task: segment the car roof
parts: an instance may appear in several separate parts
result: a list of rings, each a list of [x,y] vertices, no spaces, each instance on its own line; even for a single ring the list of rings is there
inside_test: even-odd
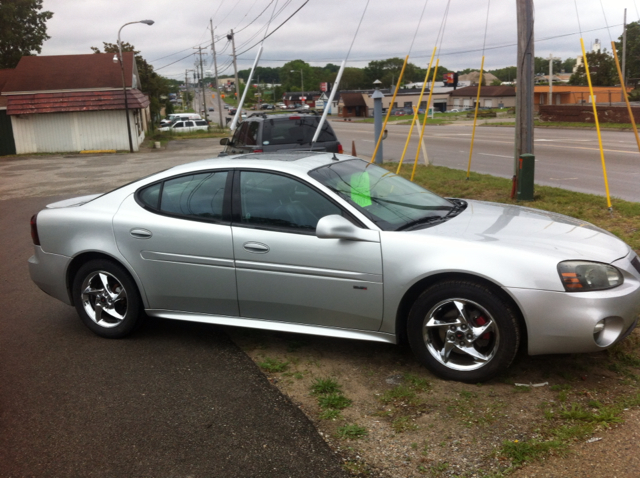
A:
[[[167,176],[212,168],[236,168],[267,169],[282,172],[287,172],[301,176],[313,169],[340,161],[359,159],[350,155],[321,152],[299,151],[286,152],[240,154],[203,160],[174,167],[164,172]]]
[[[252,121],[259,120],[275,119],[277,120],[288,119],[292,117],[297,118],[307,117],[316,118],[320,118],[321,116],[317,114],[309,113],[300,113],[295,111],[291,111],[290,113],[267,114],[263,113],[253,113],[246,119],[243,121],[252,120]]]

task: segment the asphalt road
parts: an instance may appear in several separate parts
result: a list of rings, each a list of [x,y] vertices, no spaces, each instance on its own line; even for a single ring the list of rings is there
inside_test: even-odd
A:
[[[535,174],[536,184],[555,186],[576,191],[605,195],[603,172],[596,130],[538,129],[534,132]],[[609,186],[611,196],[634,201],[640,201],[640,156],[633,132],[602,131],[602,135]],[[514,173],[514,127],[490,127],[478,126],[476,132],[471,170],[476,172],[511,178]],[[467,170],[472,131],[472,124],[460,124],[427,126],[424,140],[430,162],[436,165]],[[351,141],[355,141],[357,154],[361,157],[371,157],[375,146],[372,123],[345,122],[332,120],[332,125],[343,145],[345,152],[351,153]],[[384,161],[400,161],[410,126],[388,125],[389,134],[383,145]],[[413,164],[418,144],[419,132],[416,126],[404,163]],[[423,161],[421,154],[419,161]]]
[[[30,281],[26,262],[32,251],[28,222],[31,215],[48,203],[70,196],[70,192],[105,191],[129,176],[137,177],[169,165],[211,154],[211,140],[193,141],[189,149],[102,157],[54,156],[0,160],[0,239],[3,250],[0,273],[0,475],[4,477],[236,477],[345,477],[338,460],[303,413],[273,387],[249,358],[232,343],[221,327],[164,320],[150,320],[139,332],[124,340],[106,340],[94,335],[82,325],[74,309],[47,296]]]

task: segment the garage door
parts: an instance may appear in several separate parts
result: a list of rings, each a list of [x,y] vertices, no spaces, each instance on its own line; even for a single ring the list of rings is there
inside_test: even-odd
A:
[[[13,131],[10,117],[6,114],[6,110],[0,110],[0,156],[16,154],[15,144],[13,135]]]

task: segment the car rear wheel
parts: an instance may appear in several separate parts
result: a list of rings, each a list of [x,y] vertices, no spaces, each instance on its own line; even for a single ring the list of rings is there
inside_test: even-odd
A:
[[[129,334],[140,325],[143,318],[141,300],[136,285],[124,268],[113,262],[106,260],[95,260],[86,263],[78,270],[73,283],[73,296],[76,309],[84,324],[96,334],[106,338],[121,338]]]
[[[474,383],[486,381],[508,368],[518,351],[520,340],[520,331],[516,315],[509,304],[494,294],[489,288],[471,281],[446,281],[432,286],[425,290],[415,302],[410,312],[408,322],[408,335],[411,348],[419,360],[437,375],[445,379]]]

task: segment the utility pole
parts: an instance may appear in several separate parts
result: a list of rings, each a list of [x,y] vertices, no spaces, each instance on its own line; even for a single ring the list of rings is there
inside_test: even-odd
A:
[[[199,54],[200,74],[200,78],[202,94],[203,107],[205,118],[205,120],[208,120],[208,116],[207,112],[206,101],[205,89],[204,80],[204,73],[202,59],[202,47],[198,47]]]
[[[548,100],[548,104],[551,105],[553,104],[552,100],[553,78],[553,61],[556,60],[561,60],[561,58],[555,57],[553,57],[553,54],[550,54],[549,59],[549,85]]]
[[[522,154],[533,154],[533,121],[534,73],[534,39],[533,0],[518,0],[517,5],[518,43],[517,60],[516,121],[516,155],[513,174],[517,174],[519,163],[519,159]]]
[[[186,106],[189,99],[188,77],[188,71],[189,70],[185,69],[185,90],[186,94],[184,99],[183,97],[183,112],[187,111],[186,110]]]
[[[626,90],[626,50],[627,28],[626,29],[627,21],[627,10],[625,7],[624,12],[623,31],[622,54],[622,85]],[[625,101],[624,93],[621,92],[621,101]]]
[[[232,52],[234,69],[235,77],[236,100],[239,101],[240,99],[240,93],[238,73],[237,66],[237,62],[235,44],[235,38],[232,28],[229,35],[227,35],[227,39],[232,41]]]
[[[217,99],[219,114],[219,123],[221,130],[224,126],[223,117],[223,110],[218,82],[218,77],[217,62],[215,46],[214,31],[212,24],[212,19],[210,19],[210,28],[211,34],[212,50],[214,62],[215,91]]]

